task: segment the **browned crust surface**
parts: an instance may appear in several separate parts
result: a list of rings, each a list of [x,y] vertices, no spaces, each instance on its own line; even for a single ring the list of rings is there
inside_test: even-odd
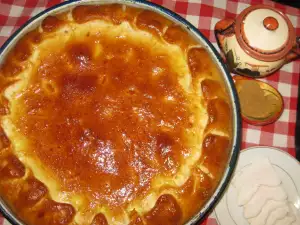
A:
[[[9,204],[20,218],[29,224],[87,224],[98,225],[113,224],[118,218],[126,224],[161,224],[165,225],[182,224],[198,211],[215,190],[227,162],[232,133],[232,114],[228,96],[216,67],[208,53],[202,48],[180,27],[156,13],[119,5],[102,5],[100,6],[77,6],[71,12],[47,17],[38,28],[25,35],[8,55],[0,70],[0,85],[1,95],[0,108],[3,129],[0,134],[0,194]],[[127,21],[134,31],[143,31],[152,35],[155,40],[164,45],[178,45],[185,56],[186,65],[190,74],[192,84],[189,91],[184,90],[178,81],[178,72],[174,70],[169,58],[152,52],[151,47],[132,41],[112,40],[104,35],[96,36],[87,33],[84,40],[73,38],[65,46],[46,50],[38,68],[31,75],[30,83],[20,97],[23,111],[17,113],[13,112],[12,122],[19,132],[29,140],[30,149],[24,153],[37,158],[52,173],[63,191],[83,194],[88,197],[75,205],[68,203],[68,199],[61,202],[54,200],[51,195],[52,191],[45,183],[39,181],[24,160],[16,154],[16,147],[5,130],[3,119],[10,115],[12,107],[5,94],[6,90],[22,79],[23,72],[31,66],[30,59],[42,43],[60,34],[56,32],[71,24],[86,24],[95,21],[103,21],[116,27]],[[196,106],[204,107],[207,120],[203,132],[203,141],[199,143],[198,158],[194,164],[189,166],[189,177],[183,184],[178,186],[167,183],[155,191],[156,195],[155,204],[146,213],[129,207],[132,201],[148,197],[149,190],[153,189],[153,179],[162,175],[171,179],[177,174],[185,156],[193,153],[189,151],[190,146],[184,135],[199,119],[190,107],[192,104],[188,92],[196,94],[200,102]],[[105,58],[99,58],[95,45],[100,40]],[[161,120],[174,127],[167,127],[162,128],[157,126]],[[173,103],[166,104],[163,96],[173,98]],[[111,153],[117,153],[112,166],[110,157]],[[138,117],[130,111],[133,104],[136,108]],[[85,222],[76,219],[79,213]],[[98,205],[109,208],[109,213],[103,209]],[[132,193],[129,198],[124,197],[128,192]],[[104,112],[99,117],[98,111]]]

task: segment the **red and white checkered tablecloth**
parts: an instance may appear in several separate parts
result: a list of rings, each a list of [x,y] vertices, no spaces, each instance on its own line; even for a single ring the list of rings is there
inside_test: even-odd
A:
[[[295,127],[298,90],[298,83],[300,67],[299,60],[286,65],[279,71],[265,79],[263,79],[279,90],[284,99],[284,110],[282,115],[277,122],[266,126],[259,127],[243,123],[243,130],[242,149],[257,145],[264,145],[277,147],[286,151],[295,156],[295,150],[294,142],[295,136]],[[284,12],[290,19],[296,30],[296,34],[300,35],[300,10],[295,8],[284,6],[280,4],[272,2],[268,0],[152,0],[152,2],[162,5],[174,11],[191,22],[195,26],[217,47],[213,29],[216,22],[225,17],[233,18],[249,5],[260,4],[272,5]],[[31,17],[44,9],[63,1],[64,0],[0,0],[0,46],[4,43],[7,38],[19,27]],[[217,223],[212,214],[202,225],[216,225]],[[9,225],[9,223],[0,216],[0,225]]]

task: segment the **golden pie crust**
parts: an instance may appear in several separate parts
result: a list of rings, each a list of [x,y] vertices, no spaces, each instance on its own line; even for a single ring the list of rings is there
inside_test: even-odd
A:
[[[232,111],[228,94],[218,69],[208,54],[184,29],[156,13],[123,5],[78,6],[65,13],[46,17],[39,27],[25,35],[8,54],[0,70],[1,112],[0,194],[17,216],[27,224],[42,225],[58,224],[99,225],[109,224],[152,225],[175,225],[183,224],[199,211],[212,194],[218,184],[226,165],[232,140]]]

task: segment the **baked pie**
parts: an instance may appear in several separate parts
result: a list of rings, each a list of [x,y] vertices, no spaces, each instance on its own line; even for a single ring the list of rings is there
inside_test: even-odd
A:
[[[0,74],[1,98],[0,111],[1,115],[0,186],[1,196],[17,216],[27,224],[34,225],[66,224],[79,225],[129,224],[134,225],[182,225],[195,215],[212,195],[222,176],[229,157],[229,150],[232,144],[232,110],[229,95],[219,70],[208,52],[185,30],[168,19],[154,12],[118,4],[107,5],[80,5],[66,12],[46,17],[40,26],[23,36],[9,52],[1,66]]]

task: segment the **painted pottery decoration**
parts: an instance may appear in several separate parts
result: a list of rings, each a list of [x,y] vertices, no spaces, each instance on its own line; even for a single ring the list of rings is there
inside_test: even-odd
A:
[[[235,20],[226,18],[218,22],[215,26],[215,33],[218,44],[223,52],[230,70],[235,73],[256,78],[266,76],[274,72],[283,65],[299,57],[300,57],[300,37],[296,37],[295,31],[293,25],[286,15],[271,6],[261,5],[254,5],[244,10]]]

